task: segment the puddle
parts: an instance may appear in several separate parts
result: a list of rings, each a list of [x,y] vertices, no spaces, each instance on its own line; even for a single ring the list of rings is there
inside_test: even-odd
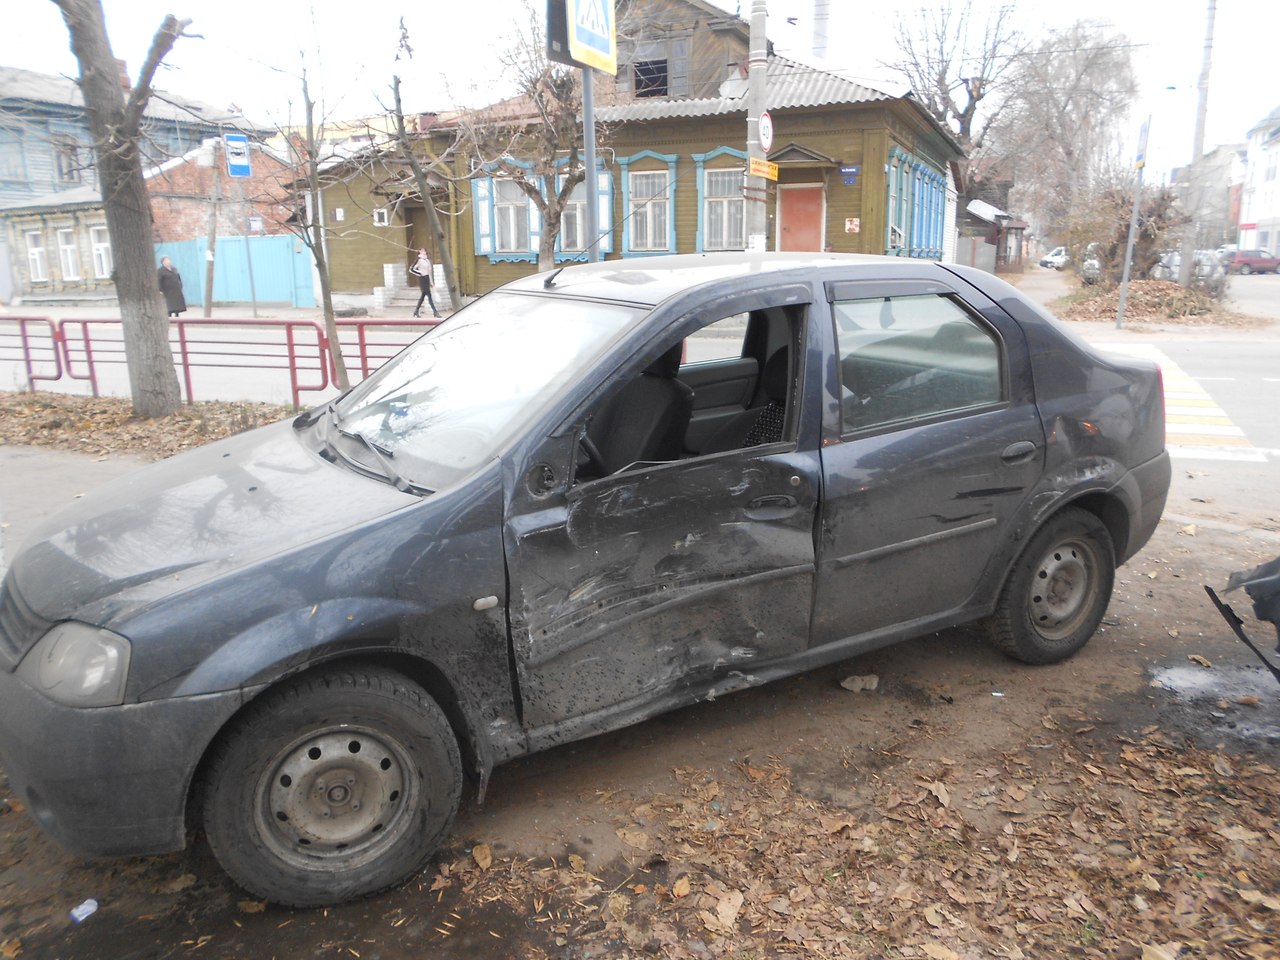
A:
[[[1211,669],[1188,664],[1158,668],[1152,672],[1152,685],[1167,690],[1180,700],[1189,702],[1189,716],[1184,719],[1186,732],[1215,738],[1226,734],[1247,742],[1280,745],[1280,686],[1269,672],[1260,666],[1216,666]]]

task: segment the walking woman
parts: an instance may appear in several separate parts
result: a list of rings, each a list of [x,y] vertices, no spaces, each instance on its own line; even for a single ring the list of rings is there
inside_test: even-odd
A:
[[[420,296],[413,314],[413,318],[418,318],[424,299],[429,303],[434,317],[438,318],[441,316],[436,307],[431,293],[433,264],[425,248],[419,248],[417,260],[410,268],[410,272],[418,277]]]

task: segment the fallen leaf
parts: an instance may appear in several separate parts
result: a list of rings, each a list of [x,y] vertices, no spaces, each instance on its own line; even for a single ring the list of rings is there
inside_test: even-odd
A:
[[[197,879],[194,874],[184,874],[162,885],[158,888],[158,892],[164,894],[178,893],[195,885]]]
[[[472,855],[477,865],[483,870],[487,870],[492,865],[492,854],[489,846],[484,843],[478,843],[473,846],[472,851]]]
[[[1175,955],[1163,947],[1149,944],[1144,944],[1142,947],[1142,960],[1175,960]]]
[[[690,892],[690,882],[687,875],[682,875],[672,884],[672,894],[675,898],[680,899],[686,897]]]
[[[266,905],[266,901],[256,901],[242,900],[237,902],[237,908],[241,913],[250,914],[254,914],[264,912]]]
[[[1265,834],[1250,830],[1242,826],[1219,827],[1216,832],[1228,840],[1244,842],[1252,842],[1262,838]]]
[[[1238,893],[1245,902],[1255,905],[1261,905],[1266,907],[1271,910],[1280,912],[1280,899],[1255,890],[1239,890]]]
[[[581,873],[585,871],[586,865],[584,858],[577,854],[569,854],[568,859],[571,868],[574,872]]]
[[[868,692],[875,691],[878,687],[879,679],[877,675],[868,675],[864,676],[852,675],[840,680],[840,686],[844,689],[853,692]]]
[[[1258,706],[1260,702],[1259,698],[1255,696],[1243,696],[1236,699],[1235,704],[1247,706]]]
[[[1194,524],[1184,526],[1179,530],[1180,534],[1195,537],[1197,532],[1197,526]]]
[[[22,943],[20,939],[15,937],[4,941],[0,945],[0,955],[7,960],[13,960],[21,954],[22,950]]]
[[[731,928],[736,921],[744,900],[744,895],[739,891],[733,890],[723,896],[719,901],[716,908],[716,917],[725,928]]]
[[[1206,668],[1212,668],[1212,663],[1206,657],[1196,654],[1191,654],[1186,658],[1190,661]]]
[[[950,807],[950,799],[949,792],[944,784],[939,781],[934,781],[928,785],[929,792],[934,795],[941,805],[945,808]]]
[[[615,831],[620,839],[629,846],[642,850],[649,850],[650,838],[644,831],[634,829],[620,828]]]
[[[949,948],[942,944],[934,942],[922,944],[921,948],[925,955],[935,960],[960,960],[960,956]]]

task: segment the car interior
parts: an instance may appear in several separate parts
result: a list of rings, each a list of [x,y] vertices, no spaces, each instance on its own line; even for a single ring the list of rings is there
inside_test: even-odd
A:
[[[794,435],[798,345],[802,327],[803,307],[773,307],[725,318],[715,324],[724,349],[732,354],[714,359],[682,362],[690,349],[687,339],[676,340],[659,358],[605,396],[588,419],[581,445],[585,456],[576,473],[579,481],[611,475],[634,465],[659,463],[783,441]]]

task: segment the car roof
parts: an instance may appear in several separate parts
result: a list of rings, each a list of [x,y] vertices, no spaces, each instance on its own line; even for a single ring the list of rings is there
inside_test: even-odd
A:
[[[833,267],[854,267],[872,276],[891,266],[899,277],[903,270],[918,267],[922,276],[937,270],[936,262],[873,255],[817,253],[730,252],[628,258],[597,263],[575,264],[510,281],[499,289],[509,291],[545,293],[655,305],[691,288],[726,280]]]

